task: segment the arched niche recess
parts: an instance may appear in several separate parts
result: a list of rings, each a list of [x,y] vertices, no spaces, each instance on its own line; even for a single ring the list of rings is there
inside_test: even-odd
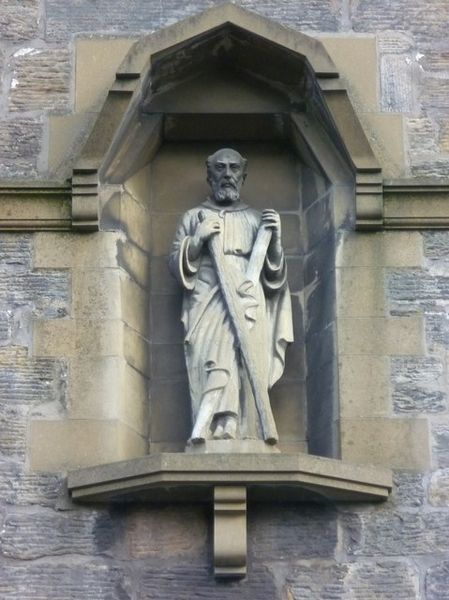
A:
[[[125,59],[73,172],[73,224],[78,229],[114,229],[119,225],[126,234],[121,244],[121,259],[146,293],[137,308],[124,294],[122,312],[130,314],[129,340],[124,342],[126,361],[148,376],[150,404],[149,426],[149,453],[183,451],[190,427],[189,400],[182,350],[181,327],[179,321],[181,293],[167,271],[166,260],[178,217],[187,209],[198,204],[207,194],[204,162],[207,155],[221,146],[233,146],[249,159],[249,173],[243,192],[246,201],[257,208],[274,207],[281,213],[293,301],[296,341],[288,350],[286,373],[272,392],[273,407],[280,434],[280,450],[339,458],[338,347],[336,337],[336,311],[335,256],[339,230],[355,227],[374,228],[381,217],[381,172],[333,63],[319,41],[281,27],[233,5],[224,5],[138,41]],[[140,253],[139,272],[133,273],[133,253]],[[141,404],[148,403],[143,390]]]

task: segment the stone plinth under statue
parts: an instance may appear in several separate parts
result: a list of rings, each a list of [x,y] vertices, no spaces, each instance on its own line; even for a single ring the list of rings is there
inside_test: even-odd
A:
[[[260,440],[273,447],[278,441],[278,435],[271,408],[268,391],[283,373],[286,347],[293,339],[291,302],[286,277],[286,263],[281,243],[281,227],[279,214],[270,208],[260,213],[240,201],[240,190],[246,176],[246,160],[235,150],[221,149],[207,159],[207,179],[213,192],[203,203],[185,213],[177,229],[169,267],[184,289],[182,316],[185,334],[184,345],[191,400],[193,428],[189,443],[195,450],[256,452],[262,450]],[[214,448],[214,442],[219,442],[220,450]]]

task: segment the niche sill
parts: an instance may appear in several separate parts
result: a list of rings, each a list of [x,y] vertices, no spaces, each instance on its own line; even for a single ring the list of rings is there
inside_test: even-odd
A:
[[[161,453],[119,462],[89,467],[71,471],[68,476],[68,487],[73,500],[95,502],[212,502],[216,486],[241,486],[246,488],[249,501],[306,501],[331,502],[335,501],[366,502],[386,500],[392,488],[392,470],[369,465],[356,465],[333,459],[303,454],[211,454]]]

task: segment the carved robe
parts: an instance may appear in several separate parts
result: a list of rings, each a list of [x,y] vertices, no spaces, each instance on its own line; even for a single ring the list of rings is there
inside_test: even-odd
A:
[[[209,247],[206,243],[199,258],[193,264],[188,257],[189,242],[202,218],[219,215],[224,221],[222,232],[217,234],[221,251],[219,256],[220,266],[229,276],[229,285],[237,287],[244,282],[247,269],[261,221],[261,214],[241,202],[222,210],[207,199],[202,205],[186,212],[177,230],[170,259],[170,269],[184,288],[182,318],[185,334],[184,345],[192,407],[192,419],[195,424],[205,396],[212,390],[217,390],[216,402],[203,434],[206,439],[211,437],[211,427],[218,416],[237,416],[239,428],[237,438],[265,438],[248,376],[248,369],[234,323],[222,292]],[[293,340],[291,302],[286,280],[286,268],[284,256],[277,264],[273,264],[266,255],[260,278],[251,292],[249,300],[241,293],[241,313],[250,315],[254,323],[248,324],[248,336],[249,352],[258,360],[260,385],[268,391],[283,373],[286,345]],[[267,409],[271,413],[267,392]],[[272,438],[277,439],[275,428]]]

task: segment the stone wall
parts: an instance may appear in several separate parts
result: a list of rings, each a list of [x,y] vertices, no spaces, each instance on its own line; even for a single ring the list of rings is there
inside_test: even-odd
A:
[[[35,354],[32,323],[66,323],[74,308],[72,297],[73,271],[63,260],[64,235],[56,234],[0,234],[0,599],[190,599],[194,597],[300,600],[398,599],[445,600],[449,597],[449,416],[448,401],[449,297],[449,233],[443,232],[349,234],[341,241],[347,257],[342,292],[360,287],[360,281],[378,282],[354,312],[347,303],[344,318],[385,318],[389,342],[388,353],[365,352],[363,341],[351,360],[355,371],[342,374],[340,394],[358,389],[356,411],[364,410],[365,430],[345,429],[346,458],[365,460],[400,450],[403,460],[396,461],[394,493],[388,502],[380,505],[262,505],[249,508],[249,577],[241,583],[215,583],[210,572],[210,514],[201,506],[76,507],[67,499],[63,473],[32,471],[28,451],[31,419],[60,419],[71,409],[67,386],[67,359]],[[219,2],[200,0],[188,4],[175,1],[3,0],[0,9],[0,68],[2,91],[0,102],[0,177],[18,180],[54,177],[48,165],[48,119],[74,110],[74,34],[134,36],[157,29]],[[447,41],[449,7],[446,1],[401,0],[247,1],[239,3],[296,29],[327,37],[335,35],[355,40],[361,35],[376,36],[381,109],[385,112],[400,113],[404,121],[405,175],[446,177],[449,158],[449,47]],[[368,362],[377,366],[369,380],[360,383],[356,367]],[[81,418],[78,432],[70,434],[82,446],[85,429]],[[59,262],[41,258],[53,243]],[[110,233],[112,251],[120,246],[120,237]],[[418,324],[408,338],[406,323]]]

